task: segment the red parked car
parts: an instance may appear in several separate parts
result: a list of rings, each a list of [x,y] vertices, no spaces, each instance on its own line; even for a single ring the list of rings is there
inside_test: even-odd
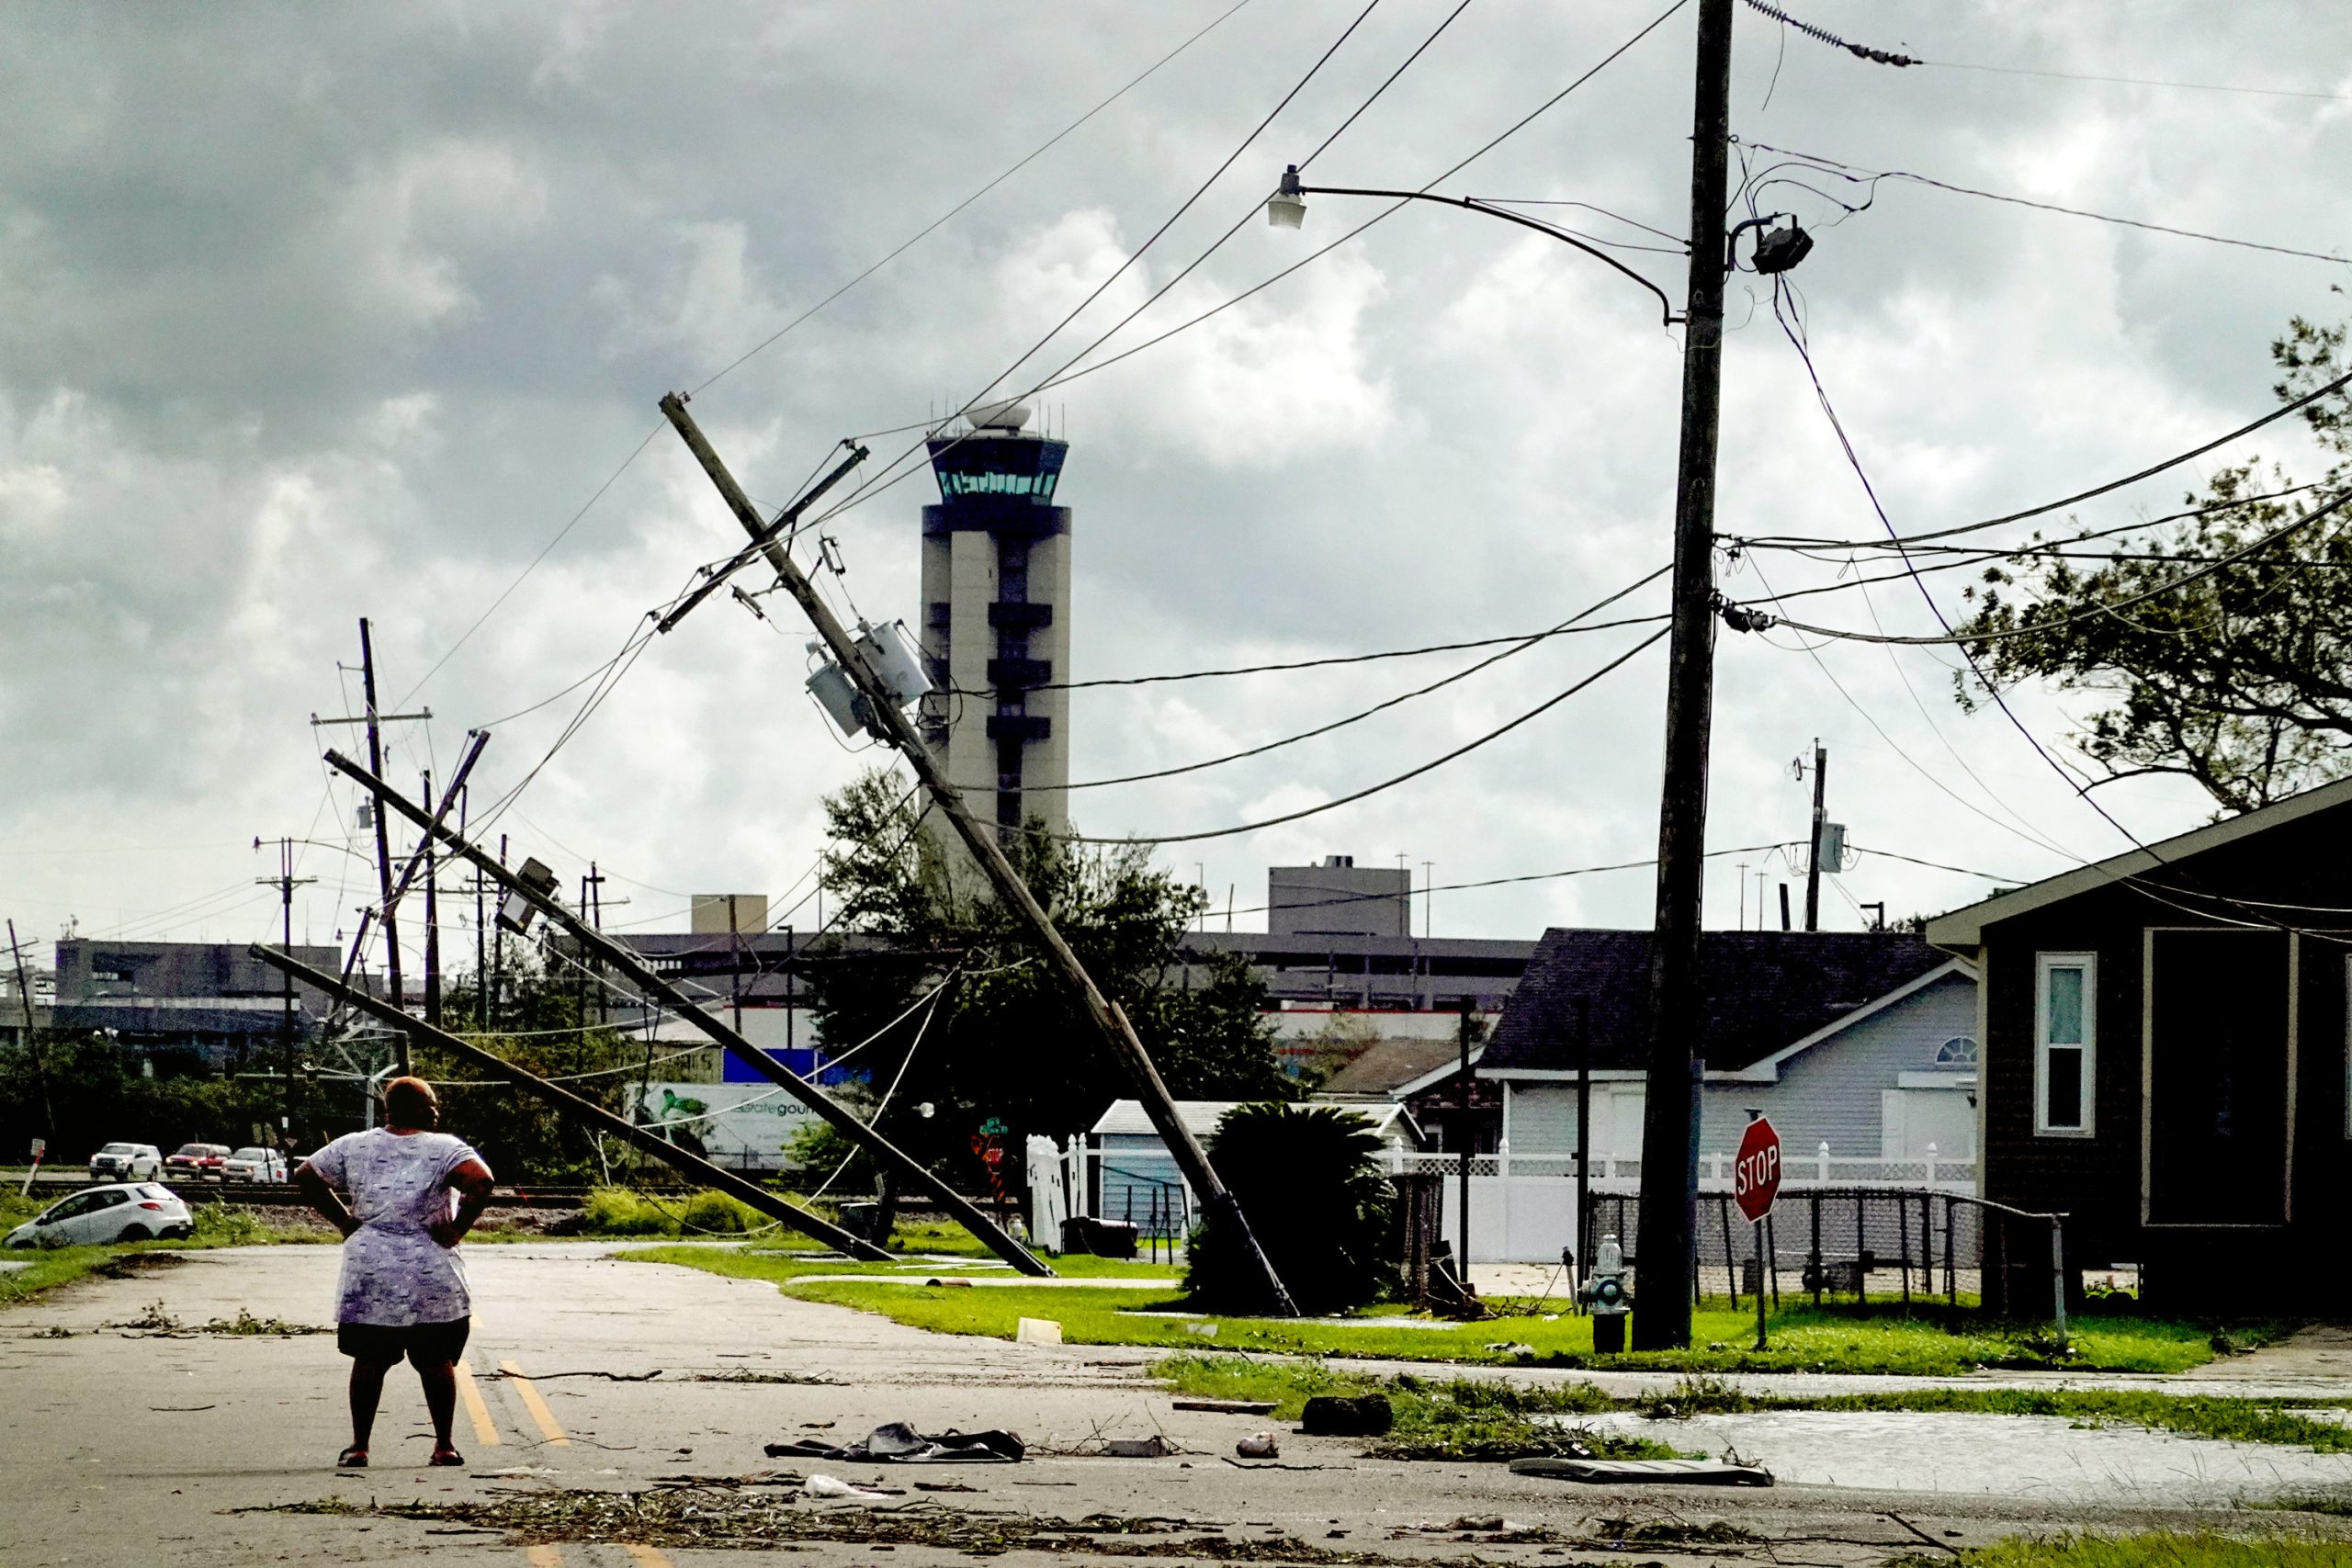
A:
[[[227,1145],[209,1143],[187,1143],[164,1160],[164,1177],[185,1180],[220,1180],[225,1162],[231,1152]]]

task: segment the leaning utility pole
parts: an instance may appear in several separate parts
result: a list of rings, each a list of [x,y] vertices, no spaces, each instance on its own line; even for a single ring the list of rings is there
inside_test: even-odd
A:
[[[1144,1109],[1184,1177],[1201,1198],[1204,1213],[1255,1265],[1266,1283],[1268,1308],[1278,1316],[1297,1314],[1290,1294],[1259,1246],[1238,1204],[1218,1179],[1193,1133],[1179,1118],[1168,1090],[1127,1018],[1100,989],[1012,865],[992,829],[981,827],[837,619],[780,543],[778,527],[763,519],[686,411],[684,395],[672,392],[660,405],[787,592],[800,605],[838,665],[869,705],[871,722],[905,759],[932,800],[991,884],[1000,900],[1025,923],[1079,1000],[1109,1050],[1127,1068]]]
[[[404,1039],[413,1034],[437,1045],[453,1057],[491,1070],[517,1089],[552,1106],[556,1111],[620,1138],[674,1167],[690,1179],[727,1193],[756,1210],[851,1258],[870,1261],[894,1261],[889,1252],[792,1203],[775,1192],[673,1145],[651,1129],[634,1123],[457,1035],[437,1029],[286,954],[254,943],[248,953],[292,976],[298,976],[337,1000],[399,1031]]]
[[[1674,533],[1666,735],[1651,974],[1646,1093],[1636,1248],[1640,1295],[1631,1331],[1634,1349],[1684,1348],[1690,1339],[1696,1213],[1701,1010],[1700,945],[1713,679],[1713,590],[1712,566],[1726,257],[1720,239],[1728,201],[1729,86],[1734,0],[1699,0],[1692,141],[1685,356]]]
[[[10,953],[15,968],[17,988],[24,1018],[25,1043],[42,1100],[45,1131],[52,1139],[56,1136],[57,1127],[46,1077],[44,1061],[37,1034],[32,994],[12,919],[6,922]]]
[[[1019,1272],[1049,1278],[1054,1270],[1029,1252],[936,1174],[910,1156],[812,1083],[789,1069],[700,1006],[677,985],[656,973],[629,948],[587,924],[553,897],[548,888],[524,879],[348,759],[330,750],[326,762],[372,792],[381,807],[396,810],[426,829],[453,852],[498,883],[509,904],[517,899],[553,922],[571,937],[582,953],[595,952],[604,964],[635,983],[641,996],[657,999],[744,1065],[793,1095],[842,1134],[930,1198]]]
[[[1813,764],[1813,799],[1804,907],[1804,930],[1809,932],[1818,931],[1820,880],[1826,821],[1826,750],[1816,739]]]

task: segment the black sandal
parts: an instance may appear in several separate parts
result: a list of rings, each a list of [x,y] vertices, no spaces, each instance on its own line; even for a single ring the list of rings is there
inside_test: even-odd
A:
[[[353,1469],[367,1468],[369,1462],[368,1449],[356,1446],[345,1448],[339,1455],[336,1462],[338,1468]]]
[[[458,1467],[466,1463],[462,1454],[452,1447],[440,1447],[434,1450],[428,1461],[428,1465],[435,1467]]]

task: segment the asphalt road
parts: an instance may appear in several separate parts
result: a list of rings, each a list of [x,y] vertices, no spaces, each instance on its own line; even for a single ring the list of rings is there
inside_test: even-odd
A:
[[[644,1494],[680,1475],[739,1478],[791,1468],[899,1490],[882,1501],[792,1505],[768,1538],[814,1563],[966,1562],[977,1522],[1015,1527],[1014,1560],[1063,1562],[1114,1551],[1186,1561],[1560,1562],[1623,1519],[1695,1526],[1724,1519],[1765,1540],[1682,1553],[1672,1541],[1646,1541],[1620,1562],[1876,1564],[1928,1539],[1955,1547],[2028,1529],[2246,1519],[2170,1508],[2143,1491],[2058,1501],[1990,1492],[1894,1494],[1844,1487],[1601,1491],[1510,1474],[1500,1467],[1364,1461],[1353,1442],[1283,1434],[1283,1468],[1243,1471],[1224,1458],[1261,1419],[1176,1411],[1134,1350],[1022,1345],[928,1335],[865,1314],[789,1300],[766,1284],[615,1260],[608,1244],[562,1243],[471,1248],[477,1334],[467,1358],[480,1409],[458,1413],[464,1470],[427,1470],[428,1432],[413,1377],[394,1371],[368,1472],[338,1473],[345,1366],[329,1335],[231,1335],[185,1330],[240,1313],[323,1325],[331,1308],[335,1254],[324,1247],[195,1253],[131,1279],[92,1279],[0,1318],[0,1568],[70,1563],[364,1562],[686,1565],[741,1560],[741,1551],[560,1525],[535,1537],[376,1514],[259,1512],[288,1504],[500,1502],[579,1488]],[[810,1436],[850,1438],[894,1419],[928,1430],[1011,1427],[1034,1446],[1019,1466],[904,1469],[766,1460],[761,1444]],[[1074,1534],[1041,1549],[1030,1523],[1099,1514],[1173,1521],[1119,1535]],[[1149,1460],[1101,1458],[1101,1439],[1160,1433],[1184,1451]],[[719,1508],[792,1494],[757,1484],[709,1494]],[[1512,1532],[1447,1528],[1498,1517]]]

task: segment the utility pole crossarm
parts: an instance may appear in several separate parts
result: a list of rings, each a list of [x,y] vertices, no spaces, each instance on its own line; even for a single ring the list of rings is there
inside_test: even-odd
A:
[[[904,1153],[818,1087],[791,1071],[694,1001],[681,987],[657,973],[628,947],[580,919],[553,897],[501,863],[352,761],[330,750],[325,761],[372,792],[379,804],[408,818],[510,894],[520,897],[571,935],[584,953],[594,951],[603,961],[636,983],[643,995],[655,997],[736,1058],[799,1100],[830,1124],[934,1200],[985,1245],[1023,1274],[1050,1278],[1055,1271],[1012,1239],[937,1175]]]
[[[620,1137],[703,1183],[725,1192],[768,1216],[849,1256],[869,1261],[894,1261],[890,1253],[791,1203],[775,1193],[674,1145],[655,1134],[514,1065],[475,1043],[428,1024],[278,951],[255,943],[247,949],[252,956],[322,990],[344,1004],[505,1078],[510,1084],[567,1113]]]
[[[874,721],[900,754],[1006,906],[1026,925],[1077,997],[1103,1042],[1134,1079],[1143,1108],[1213,1222],[1226,1226],[1265,1279],[1270,1310],[1278,1316],[1297,1315],[1291,1296],[1260,1247],[1238,1203],[1215,1173],[1197,1138],[1178,1115],[1164,1085],[1127,1018],[1102,992],[1004,852],[993,831],[979,825],[877,676],[789,554],[771,536],[760,547],[782,585],[804,611],[831,656],[868,705]],[[673,392],[659,404],[750,537],[760,540],[767,526],[685,408],[685,396]]]
[[[657,622],[656,631],[664,635],[767,547],[791,531],[806,510],[871,454],[864,445],[843,443],[851,446],[851,454],[771,523],[753,532],[752,542],[710,574],[707,581]]]

